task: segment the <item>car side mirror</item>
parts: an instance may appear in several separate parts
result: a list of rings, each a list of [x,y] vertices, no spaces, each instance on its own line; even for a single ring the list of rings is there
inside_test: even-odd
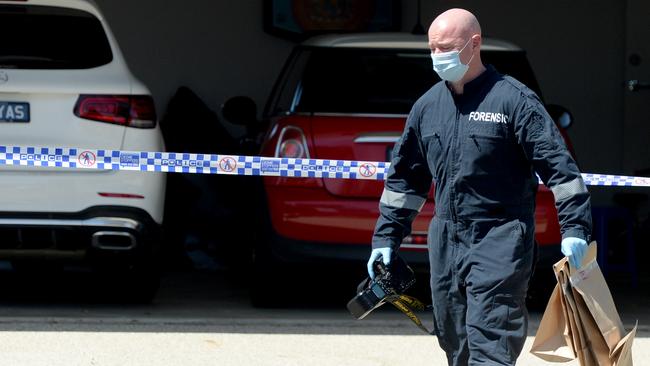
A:
[[[559,127],[564,129],[568,129],[573,123],[573,117],[568,109],[559,105],[551,104],[546,106],[547,111]]]
[[[252,126],[257,124],[257,107],[255,102],[250,97],[244,96],[236,96],[227,100],[221,107],[221,111],[224,118],[233,124],[245,126]]]

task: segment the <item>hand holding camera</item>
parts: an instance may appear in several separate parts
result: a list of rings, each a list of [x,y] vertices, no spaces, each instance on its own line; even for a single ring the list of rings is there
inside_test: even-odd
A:
[[[393,252],[392,248],[389,247],[385,248],[381,248],[373,249],[371,253],[370,257],[367,263],[367,268],[370,279],[374,279],[375,277],[374,266],[374,262],[381,258],[384,265],[389,266],[391,261]]]
[[[424,332],[428,334],[435,334],[435,327],[431,331],[424,326],[413,310],[431,310],[432,306],[427,306],[417,299],[403,293],[415,283],[415,274],[402,258],[390,248],[379,248],[372,251],[368,266],[369,277],[363,280],[358,286],[356,296],[348,302],[347,307],[350,313],[357,319],[362,319],[375,309],[388,302],[404,313],[417,326]]]
[[[372,311],[385,303],[392,297],[398,296],[402,294],[415,283],[415,275],[412,269],[390,248],[380,248],[372,251],[368,267],[369,277],[362,281],[357,288],[357,295],[348,304],[348,309],[355,318],[362,319]]]

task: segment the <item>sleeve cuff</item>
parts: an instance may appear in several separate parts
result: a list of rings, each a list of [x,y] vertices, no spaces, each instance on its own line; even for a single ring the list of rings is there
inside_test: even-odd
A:
[[[591,240],[591,235],[584,230],[582,229],[577,228],[573,228],[566,231],[562,234],[562,239],[565,239],[569,237],[574,237],[579,238],[585,240],[588,244]]]
[[[399,244],[396,244],[394,240],[387,238],[373,238],[372,243],[372,249],[386,248],[390,248],[395,249],[399,248]]]

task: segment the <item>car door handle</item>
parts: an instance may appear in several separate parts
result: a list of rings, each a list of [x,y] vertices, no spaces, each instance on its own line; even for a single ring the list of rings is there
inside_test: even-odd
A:
[[[632,92],[634,92],[645,89],[650,89],[650,83],[637,80],[628,80],[626,84],[628,90]]]
[[[367,134],[363,134],[358,136],[354,139],[354,143],[394,143],[398,141],[401,135],[398,133],[369,133]]]

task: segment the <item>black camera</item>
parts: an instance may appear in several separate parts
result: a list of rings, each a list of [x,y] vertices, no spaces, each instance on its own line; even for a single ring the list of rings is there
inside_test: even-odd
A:
[[[362,319],[375,309],[390,301],[391,297],[399,296],[415,283],[415,275],[413,270],[398,255],[394,255],[389,265],[385,265],[381,259],[374,262],[373,266],[375,273],[375,279],[367,278],[360,283],[357,289],[357,295],[347,303],[347,307],[350,313],[357,319]]]

